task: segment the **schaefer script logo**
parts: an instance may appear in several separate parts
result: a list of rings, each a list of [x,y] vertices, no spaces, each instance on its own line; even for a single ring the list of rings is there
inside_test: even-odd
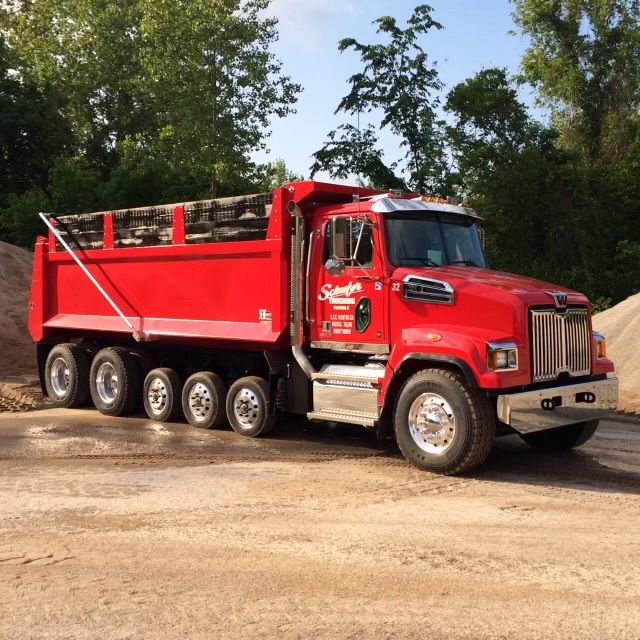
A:
[[[355,299],[351,297],[354,293],[362,291],[362,283],[354,283],[350,281],[347,285],[333,287],[329,284],[326,284],[321,287],[321,291],[318,297],[320,301],[328,301],[332,304],[355,304]]]

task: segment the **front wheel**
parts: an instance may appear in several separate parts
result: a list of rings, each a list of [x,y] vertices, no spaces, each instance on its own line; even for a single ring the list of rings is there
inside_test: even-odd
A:
[[[584,422],[532,433],[520,435],[522,439],[533,448],[544,451],[563,451],[578,447],[587,442],[595,433],[599,424],[598,419]]]
[[[454,474],[467,471],[481,464],[489,454],[495,435],[495,420],[489,400],[478,391],[467,387],[459,374],[446,370],[430,369],[415,374],[405,384],[395,405],[394,420],[396,440],[401,451],[407,460],[419,469],[445,474]]]

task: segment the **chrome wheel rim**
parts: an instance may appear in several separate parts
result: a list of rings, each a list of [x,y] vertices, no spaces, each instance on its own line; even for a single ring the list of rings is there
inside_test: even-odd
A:
[[[112,363],[106,362],[99,366],[96,375],[96,389],[101,400],[106,404],[113,404],[118,397],[120,389],[118,373]]]
[[[50,380],[52,389],[56,397],[61,398],[67,395],[70,385],[70,371],[69,366],[63,358],[59,357],[54,360],[51,366],[50,373]]]
[[[202,383],[197,383],[189,389],[188,399],[188,403],[190,411],[194,419],[197,423],[201,423],[205,422],[216,408],[216,404],[214,401],[213,395],[208,387]]]
[[[417,397],[410,407],[408,420],[410,434],[415,444],[423,451],[430,454],[443,455],[451,446],[456,436],[456,421],[454,413],[449,403],[440,395],[433,393],[424,393]]]
[[[248,388],[241,388],[236,395],[233,402],[233,410],[236,421],[241,428],[247,430],[251,430],[262,421],[264,410],[263,404],[259,396],[252,390]]]
[[[166,383],[161,378],[157,377],[150,382],[147,392],[147,399],[150,410],[155,415],[161,415],[166,408],[168,403],[168,395]]]

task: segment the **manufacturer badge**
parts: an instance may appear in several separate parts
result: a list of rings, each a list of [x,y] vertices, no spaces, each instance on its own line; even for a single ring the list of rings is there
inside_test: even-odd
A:
[[[562,312],[567,310],[567,306],[568,298],[568,294],[563,292],[544,291],[553,298],[555,309]]]

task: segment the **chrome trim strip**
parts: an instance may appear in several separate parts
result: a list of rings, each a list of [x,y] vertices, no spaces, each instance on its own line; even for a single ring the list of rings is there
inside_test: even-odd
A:
[[[386,344],[360,343],[327,341],[312,341],[310,347],[318,349],[328,349],[343,352],[354,352],[366,354],[390,354],[390,347]]]
[[[497,414],[500,421],[511,426],[520,433],[524,434],[600,418],[605,416],[616,409],[618,393],[618,378],[609,378],[586,383],[497,396]]]

